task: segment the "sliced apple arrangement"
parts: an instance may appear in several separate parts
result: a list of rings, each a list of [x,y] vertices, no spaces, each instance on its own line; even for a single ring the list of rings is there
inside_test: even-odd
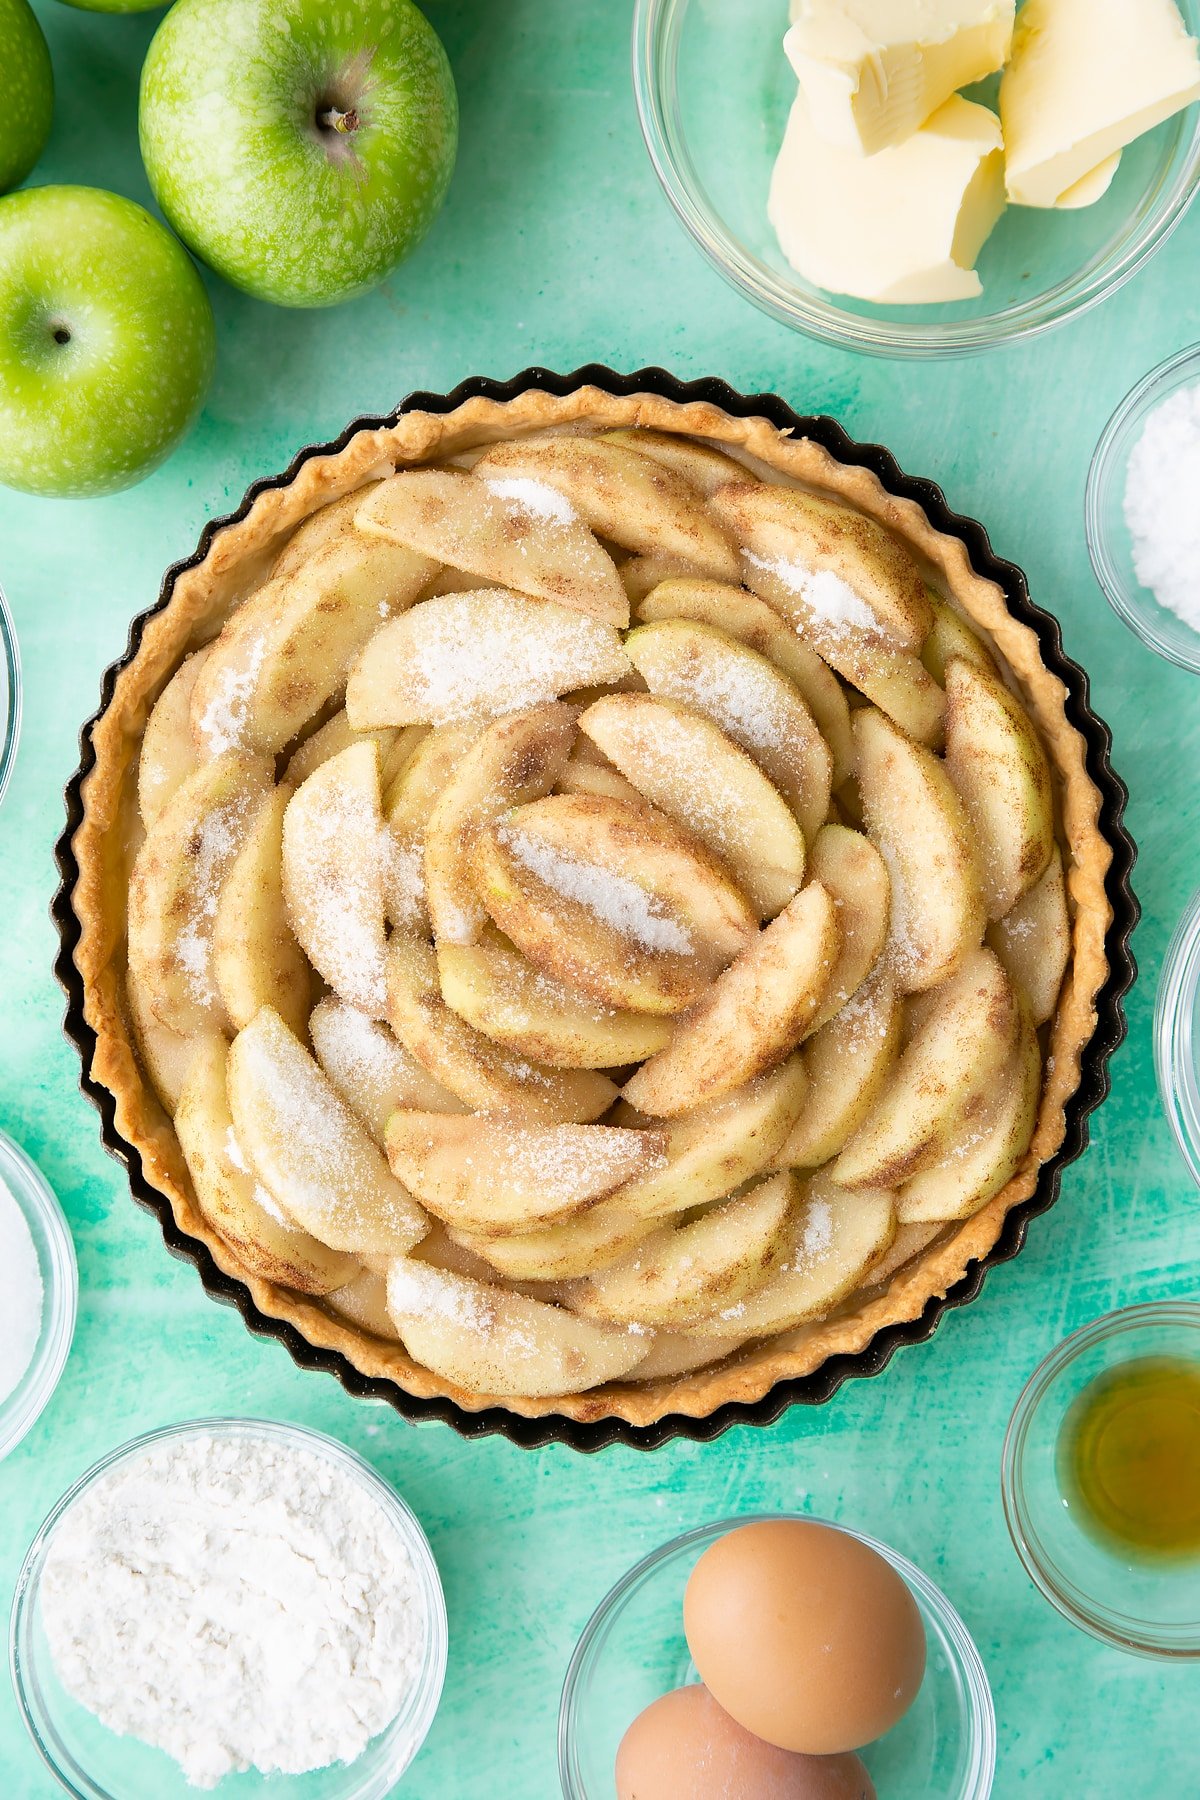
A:
[[[394,1341],[441,1380],[472,1396],[556,1397],[615,1381],[669,1381],[845,1308],[1002,1190],[1029,1151],[1042,1085],[1042,1045],[1071,951],[1068,902],[1049,764],[1033,723],[990,648],[895,536],[851,507],[761,479],[709,445],[642,430],[525,437],[376,480],[309,517],[214,640],[185,658],[156,702],[144,735],[137,788],[145,831],[129,894],[127,999],[145,1070],[174,1122],[202,1215],[248,1273],[318,1300],[347,1328]]]

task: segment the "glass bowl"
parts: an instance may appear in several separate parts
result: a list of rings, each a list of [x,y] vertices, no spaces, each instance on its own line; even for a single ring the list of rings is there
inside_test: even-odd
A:
[[[2,589],[0,589],[0,801],[4,796],[15,759],[20,729],[22,702],[22,690],[19,654],[14,624]]]
[[[447,1625],[444,1598],[437,1566],[419,1521],[398,1494],[361,1458],[331,1437],[305,1428],[253,1418],[199,1419],[151,1432],[122,1446],[94,1466],[59,1500],[34,1539],[18,1578],[11,1620],[10,1667],[19,1710],[39,1754],[66,1792],[77,1800],[181,1800],[196,1794],[179,1767],[165,1752],[110,1731],[64,1689],[56,1674],[41,1617],[40,1588],[52,1535],[67,1509],[115,1467],[137,1459],[151,1446],[197,1434],[276,1439],[287,1447],[303,1449],[341,1467],[381,1507],[405,1543],[425,1606],[426,1634],[423,1663],[399,1716],[350,1764],[338,1764],[300,1776],[248,1772],[229,1775],[209,1790],[221,1800],[276,1795],[282,1800],[385,1800],[417,1753],[433,1721],[441,1695],[447,1659]]]
[[[30,1364],[14,1390],[0,1402],[0,1461],[7,1455],[29,1431],[51,1398],[66,1362],[74,1332],[78,1294],[78,1272],[72,1237],[56,1197],[38,1168],[11,1138],[0,1130],[0,1182],[10,1190],[27,1223],[34,1244],[44,1291],[42,1322]]]
[[[1168,947],[1156,995],[1154,1025],[1155,1058],[1160,1097],[1182,1154],[1196,1183],[1200,1186],[1200,892],[1196,893],[1186,910]]]
[[[1058,1442],[1066,1417],[1079,1394],[1103,1373],[1145,1356],[1178,1358],[1200,1364],[1200,1304],[1165,1302],[1137,1306],[1106,1315],[1072,1334],[1041,1363],[1019,1397],[1007,1430],[1002,1459],[1002,1498],[1010,1535],[1025,1569],[1047,1600],[1075,1625],[1116,1648],[1150,1657],[1184,1659],[1200,1658],[1200,1560],[1142,1560],[1091,1535],[1059,1477]]]
[[[986,1800],[991,1791],[996,1755],[995,1719],[986,1671],[961,1618],[940,1590],[905,1557],[869,1536],[805,1513],[737,1516],[695,1529],[664,1545],[635,1565],[603,1600],[584,1629],[566,1674],[560,1706],[558,1740],[560,1779],[565,1800],[610,1800],[617,1749],[627,1727],[654,1698],[697,1679],[683,1632],[683,1592],[693,1567],[707,1546],[736,1527],[768,1518],[792,1518],[832,1525],[880,1553],[904,1579],[920,1609],[928,1641],[928,1663],[921,1690],[912,1708],[887,1736],[860,1753],[880,1792],[891,1800]]]
[[[1073,212],[1010,207],[985,245],[978,265],[985,292],[975,300],[934,307],[883,307],[831,295],[802,280],[784,260],[765,214],[770,177],[797,84],[781,46],[788,16],[782,0],[637,0],[632,31],[635,91],[643,135],[663,189],[683,224],[716,269],[755,304],[786,324],[838,347],[893,357],[930,357],[967,353],[1040,334],[1099,303],[1131,278],[1170,235],[1200,185],[1200,107],[1193,106],[1126,149],[1114,183],[1100,202]],[[1192,35],[1200,34],[1200,0],[1179,0]]]
[[[1200,345],[1191,346],[1155,368],[1126,396],[1106,426],[1093,457],[1088,476],[1085,503],[1085,529],[1094,573],[1114,611],[1153,651],[1184,668],[1200,673],[1200,633],[1158,602],[1154,595],[1140,584],[1134,569],[1131,537],[1124,517],[1124,496],[1129,459],[1149,415],[1174,392],[1200,383]]]

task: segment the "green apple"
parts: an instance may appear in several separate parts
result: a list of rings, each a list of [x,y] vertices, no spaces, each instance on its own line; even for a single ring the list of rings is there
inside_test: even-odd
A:
[[[191,424],[203,400],[215,362],[215,332],[211,306],[196,268],[179,242],[133,201],[99,190],[68,185],[24,189],[0,201],[0,482],[37,494],[93,495],[133,484],[164,458]]]
[[[54,89],[51,62],[44,34],[27,0],[0,0],[0,195],[26,178],[40,155],[49,133],[53,108]]]
[[[410,0],[177,0],[155,33],[142,70],[139,117],[142,157],[159,206],[186,243],[227,280],[260,298],[288,306],[319,306],[347,299],[377,284],[422,237],[441,205],[452,172],[457,144],[457,98],[448,61],[438,36]]]

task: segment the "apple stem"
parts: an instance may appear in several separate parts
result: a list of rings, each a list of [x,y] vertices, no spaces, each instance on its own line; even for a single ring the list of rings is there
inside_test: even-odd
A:
[[[360,122],[359,115],[355,107],[345,111],[332,105],[318,113],[317,120],[318,125],[322,130],[345,134],[352,133],[358,129]]]

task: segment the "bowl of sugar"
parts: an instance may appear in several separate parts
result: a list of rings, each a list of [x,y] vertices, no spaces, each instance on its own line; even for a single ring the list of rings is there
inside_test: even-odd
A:
[[[42,1174],[15,1142],[0,1130],[0,1459],[4,1458],[29,1431],[51,1397],[67,1359],[75,1323],[78,1288],[77,1268],[71,1234],[56,1198]]]
[[[1085,504],[1086,535],[1094,572],[1115,613],[1156,653],[1183,668],[1200,673],[1200,478],[1200,345],[1192,345],[1148,373],[1122,401],[1101,436],[1089,471]]]

